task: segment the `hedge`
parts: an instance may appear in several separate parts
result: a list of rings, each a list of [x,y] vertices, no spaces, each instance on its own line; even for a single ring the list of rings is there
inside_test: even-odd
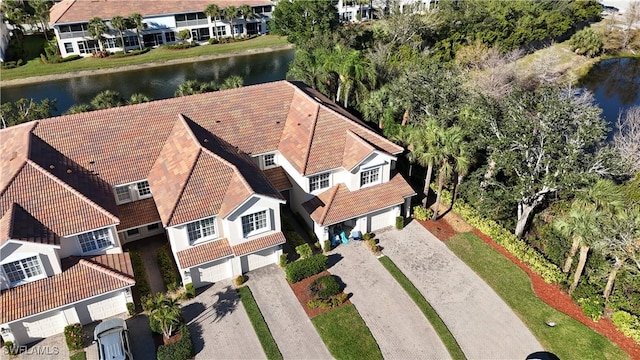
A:
[[[165,285],[169,291],[175,291],[180,281],[180,277],[176,266],[173,259],[169,245],[167,244],[159,249],[157,253],[157,262]]]
[[[322,254],[316,254],[304,259],[299,260],[289,264],[285,268],[286,278],[290,283],[294,283],[319,273],[327,269],[328,257]]]
[[[64,329],[65,340],[68,347],[70,351],[79,350],[83,348],[84,344],[84,334],[81,323],[76,323],[74,324],[67,325]]]
[[[621,311],[617,311],[613,314],[611,319],[615,326],[625,335],[633,339],[636,343],[640,343],[640,318],[625,311],[619,310]]]
[[[142,258],[140,254],[136,252],[129,252],[136,283],[135,287],[139,294],[140,298],[142,298],[150,295],[151,293],[150,287],[147,279],[146,272]]]
[[[415,206],[413,209],[413,214],[416,219],[423,221],[430,219],[433,213],[431,209],[426,208],[422,206]]]
[[[183,324],[180,327],[180,332],[181,336],[179,340],[174,343],[166,345],[162,345],[158,348],[157,355],[157,360],[187,360],[193,358],[193,345],[189,330],[187,326]]]
[[[285,231],[284,234],[288,244],[293,248],[295,249],[297,247],[301,245],[306,244],[305,240],[303,239],[301,235],[294,231]]]
[[[296,246],[295,250],[300,256],[303,259],[310,257],[313,253],[313,252],[309,244],[306,243],[298,246]]]

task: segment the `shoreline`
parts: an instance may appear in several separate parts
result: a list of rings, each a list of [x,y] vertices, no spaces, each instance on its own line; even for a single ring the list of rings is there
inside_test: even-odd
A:
[[[205,55],[155,62],[102,69],[76,71],[56,74],[36,76],[9,80],[0,80],[0,87],[7,87],[33,84],[50,81],[80,77],[138,70],[142,69],[160,67],[178,64],[192,63],[238,56],[266,53],[284,50],[293,49],[293,44],[288,44],[279,46],[242,50],[219,54]]]

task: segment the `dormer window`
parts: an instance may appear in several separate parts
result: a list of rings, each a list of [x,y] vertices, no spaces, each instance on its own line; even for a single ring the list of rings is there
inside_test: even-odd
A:
[[[2,268],[12,286],[13,285],[46,277],[44,273],[42,266],[37,256],[33,256],[27,258],[18,260],[13,262],[2,265]]]
[[[122,203],[129,202],[133,199],[131,199],[131,194],[129,189],[129,185],[124,185],[126,186],[117,186],[115,190],[118,203]]]
[[[142,180],[142,181],[126,184],[115,187],[115,193],[116,199],[118,204],[122,204],[151,197],[152,195],[151,191],[150,186],[147,180]]]
[[[330,187],[330,173],[322,173],[324,174],[315,175],[310,177],[309,180],[309,184],[310,192],[312,192]]]
[[[270,168],[277,166],[276,160],[275,158],[275,154],[265,154],[263,158],[263,166],[265,169]]]
[[[361,171],[361,187],[364,187],[370,185],[374,185],[380,183],[380,167],[370,169]]]

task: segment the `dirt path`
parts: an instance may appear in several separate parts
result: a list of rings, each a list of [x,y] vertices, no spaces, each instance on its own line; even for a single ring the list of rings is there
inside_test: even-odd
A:
[[[8,86],[23,85],[49,81],[79,77],[137,70],[142,69],[172,65],[177,64],[190,63],[218,59],[236,56],[265,53],[281,50],[292,49],[293,44],[285,44],[285,45],[237,51],[219,54],[207,55],[202,55],[194,57],[185,58],[131,65],[113,68],[76,71],[56,74],[37,76],[8,80],[4,81],[0,81],[0,87]]]

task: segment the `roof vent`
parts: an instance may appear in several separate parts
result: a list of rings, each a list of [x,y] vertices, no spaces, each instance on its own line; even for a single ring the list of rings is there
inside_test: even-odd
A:
[[[280,121],[276,121],[276,124],[280,124]]]
[[[16,158],[17,157],[17,153],[18,152],[14,151],[10,154],[9,162],[10,161]]]
[[[55,167],[52,163],[49,167],[50,169],[54,169]]]
[[[72,170],[71,169],[67,169],[67,173],[70,174],[72,173]]]
[[[218,123],[222,122],[219,120],[214,121],[217,123]]]
[[[302,123],[297,123],[298,126],[302,125],[300,124]]]
[[[95,164],[95,161],[94,160],[90,160],[89,163],[89,164],[93,164],[91,165]]]
[[[206,137],[203,141],[203,142],[207,143],[208,141],[208,140]]]
[[[312,115],[313,114],[308,114],[308,117],[311,117]]]

